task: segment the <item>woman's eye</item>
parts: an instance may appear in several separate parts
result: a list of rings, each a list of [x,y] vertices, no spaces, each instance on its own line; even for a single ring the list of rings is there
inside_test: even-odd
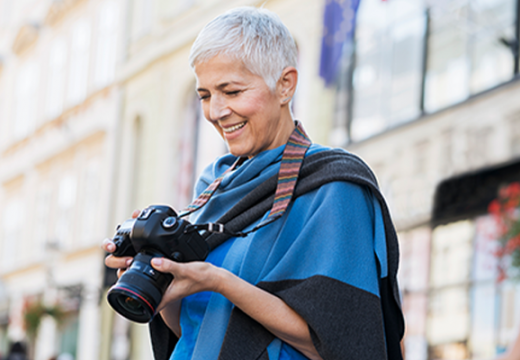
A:
[[[204,96],[199,96],[199,100],[201,100],[201,101],[209,98],[209,95],[202,95]]]
[[[240,90],[235,90],[237,91],[232,91],[226,92],[226,95],[232,95],[230,96],[236,95],[240,93]]]

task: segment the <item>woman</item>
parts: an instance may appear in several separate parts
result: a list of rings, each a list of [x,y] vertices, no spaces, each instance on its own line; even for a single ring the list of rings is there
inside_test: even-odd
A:
[[[232,10],[216,18],[201,31],[192,48],[190,62],[197,79],[197,89],[205,117],[217,130],[226,142],[230,153],[218,159],[206,169],[196,184],[196,193],[199,197],[189,209],[193,214],[190,221],[199,225],[236,216],[235,231],[242,231],[243,237],[231,237],[211,251],[205,262],[178,263],[157,257],[151,262],[156,270],[173,274],[174,279],[159,305],[160,313],[151,324],[156,359],[326,359],[401,359],[399,344],[403,328],[401,312],[396,297],[397,243],[386,206],[375,186],[373,175],[359,159],[341,150],[333,150],[311,143],[300,124],[294,121],[289,104],[295,92],[298,78],[296,66],[297,50],[291,35],[276,15],[266,10],[245,7]],[[107,266],[123,269],[132,259],[107,256]],[[237,211],[237,204],[256,197],[244,209]],[[274,187],[269,199],[261,192],[267,185]],[[116,250],[112,242],[106,241],[103,248],[110,252]],[[264,207],[258,219],[251,214]],[[237,223],[247,224],[241,229]]]

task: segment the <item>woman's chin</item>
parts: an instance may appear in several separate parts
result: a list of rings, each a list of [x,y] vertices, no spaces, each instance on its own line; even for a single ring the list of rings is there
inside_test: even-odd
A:
[[[255,147],[250,144],[245,143],[242,141],[231,141],[233,142],[226,141],[227,146],[230,153],[235,156],[240,157],[251,157],[255,155],[254,148]]]
[[[243,149],[238,149],[234,147],[230,146],[229,148],[229,152],[233,155],[237,157],[245,157],[250,158],[254,156],[254,153],[253,156],[250,152]]]

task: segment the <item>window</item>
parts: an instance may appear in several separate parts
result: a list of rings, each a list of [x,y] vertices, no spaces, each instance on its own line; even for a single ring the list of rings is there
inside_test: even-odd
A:
[[[69,70],[68,98],[68,102],[72,105],[78,104],[85,99],[87,91],[89,69],[90,43],[90,24],[84,20],[75,24],[72,35],[71,54],[71,58]]]
[[[500,312],[498,321],[499,327],[498,335],[497,348],[504,351],[513,344],[518,334],[520,319],[520,308],[518,305],[520,302],[520,284],[515,279],[505,281],[500,290],[501,293],[499,299],[497,299],[500,307]]]
[[[48,226],[51,209],[51,190],[48,185],[44,185],[39,188],[36,198],[35,215],[35,225],[33,228],[32,241],[33,239],[33,252],[37,257],[41,257],[45,250],[45,244],[48,239],[48,233],[49,229]]]
[[[0,0],[0,26],[5,27],[9,24],[10,18],[10,17],[12,10],[13,2],[9,0]]]
[[[172,18],[183,13],[195,5],[196,0],[179,0],[175,1],[167,0],[160,0],[159,4],[160,10],[160,14],[165,18]]]
[[[69,313],[67,321],[58,331],[59,353],[62,354],[66,354],[70,355],[70,359],[76,359],[77,353],[78,344],[79,326],[79,316],[77,312]],[[60,355],[60,357],[66,358],[66,356]]]
[[[493,134],[493,127],[487,127],[475,128],[473,127],[466,130],[466,136],[467,150],[465,155],[467,164],[475,168],[485,165],[492,157],[493,153],[493,149],[491,145],[491,142]]]
[[[509,40],[514,39],[514,28],[516,9],[516,0],[466,0],[450,2],[446,4],[432,6],[430,10],[430,29],[428,55],[428,68],[426,74],[425,111],[432,112],[467,99],[470,95],[483,91],[508,80],[514,76],[514,58],[510,49],[502,43],[500,39]]]
[[[132,37],[136,40],[150,32],[152,28],[153,18],[153,5],[154,5],[152,0],[136,0],[133,2],[132,31]],[[169,0],[167,5],[169,9],[161,9],[164,10],[171,11],[172,7],[177,6],[177,1],[173,1]]]
[[[470,346],[474,357],[482,359],[487,358],[492,359],[495,354],[495,318],[496,298],[497,296],[495,287],[492,282],[491,284],[477,284],[472,287],[470,295],[472,304],[471,309],[471,327]]]
[[[94,80],[97,88],[101,88],[108,85],[114,80],[117,51],[117,42],[119,29],[118,24],[118,12],[117,5],[112,1],[105,1],[99,13],[98,18],[97,44],[96,53],[95,76]]]
[[[520,317],[519,305],[520,286],[515,280],[507,280],[502,283],[497,283],[497,260],[494,254],[497,246],[493,238],[496,223],[491,216],[486,215],[468,220],[455,222],[434,228],[432,239],[431,267],[429,292],[430,296],[427,327],[427,334],[430,356],[436,359],[490,359],[496,357],[498,350],[507,348],[517,336]]]
[[[214,126],[207,121],[204,116],[201,109],[198,113],[197,140],[196,142],[197,146],[196,155],[197,153],[195,173],[197,179],[206,167],[218,157],[228,152],[225,142],[216,130]]]
[[[32,62],[21,66],[15,88],[15,112],[13,128],[13,137],[17,140],[25,137],[35,128],[38,103],[39,72],[38,65]]]
[[[7,335],[8,331],[7,329],[8,327],[8,309],[1,309],[0,318],[0,353],[7,353],[9,349],[9,339]]]
[[[514,115],[510,120],[509,126],[508,130],[510,138],[510,150],[514,157],[519,157],[520,155],[520,113],[517,113],[515,117]]]
[[[361,140],[390,127],[417,117],[421,113],[420,104],[422,77],[424,37],[426,26],[425,12],[420,2],[412,0],[396,0],[385,3],[378,0],[366,0],[361,3],[358,15],[358,24],[356,30],[356,55],[353,77],[353,91],[354,91],[351,127],[351,138],[356,141]]]
[[[63,105],[65,88],[66,74],[67,48],[64,39],[56,39],[51,48],[49,62],[49,69],[47,81],[47,94],[46,109],[45,113],[48,119],[52,119],[60,115],[63,110]]]
[[[182,122],[182,127],[177,141],[178,145],[176,151],[179,164],[177,174],[175,175],[176,181],[176,204],[178,209],[182,209],[190,203],[193,197],[193,188],[195,180],[195,169],[197,165],[196,161],[197,157],[197,131],[201,122],[200,107],[198,99],[193,95],[185,112],[185,121]]]
[[[493,358],[495,354],[496,329],[497,289],[496,279],[497,259],[493,254],[497,244],[490,240],[490,234],[495,225],[494,220],[486,215],[475,220],[475,234],[471,277],[474,284],[470,290],[471,305],[471,332],[469,340],[471,349],[473,354],[476,358]]]
[[[85,243],[90,243],[96,240],[97,235],[102,236],[96,231],[99,229],[98,220],[98,210],[100,194],[99,196],[100,187],[99,164],[97,161],[90,161],[84,170],[83,175],[83,182],[82,187],[83,201],[81,221],[81,240]]]
[[[473,20],[472,37],[473,49],[470,53],[472,68],[470,88],[470,93],[476,93],[485,90],[509,79],[513,76],[514,66],[514,58],[510,49],[502,41],[509,41],[515,38],[515,20],[516,0],[479,0],[470,2]]]
[[[141,117],[137,116],[134,120],[132,126],[131,146],[132,160],[131,173],[130,177],[132,182],[131,188],[130,207],[132,209],[141,209],[140,203],[141,193],[142,192],[141,185],[143,181],[144,172],[143,167],[145,165],[144,160],[143,142],[144,138],[143,129],[145,123]]]
[[[518,58],[514,54],[514,43],[519,40],[515,30],[517,0],[472,0],[438,1],[394,0],[390,1],[366,0],[361,2],[358,14],[355,38],[355,59],[352,74],[352,105],[349,114],[349,135],[351,141],[359,141],[398,125],[466,100],[471,96],[508,81],[518,74]]]
[[[19,253],[22,240],[22,234],[24,214],[22,201],[15,199],[5,205],[2,226],[3,234],[2,239],[3,241],[0,245],[1,253],[0,260],[0,266],[5,269],[9,269],[16,265],[16,260]]]
[[[398,234],[400,243],[401,259],[401,263],[398,276],[402,297],[402,307],[406,320],[405,355],[406,359],[427,360],[427,343],[425,334],[427,307],[427,296],[429,272],[430,228],[426,226],[425,227],[417,228],[407,232]]]
[[[76,201],[76,178],[71,175],[64,175],[59,183],[57,205],[58,205],[56,222],[55,227],[55,232],[56,240],[60,244],[71,244],[73,240],[70,237],[72,236],[74,216],[73,212]]]
[[[177,176],[177,182],[176,197],[179,208],[183,208],[189,204],[193,197],[193,187],[196,181],[206,167],[219,156],[225,154],[227,150],[224,142],[214,128],[204,117],[198,96],[192,96],[185,113],[185,119],[182,123],[182,129],[178,141],[179,145],[177,149],[179,168]]]
[[[468,336],[469,329],[470,301],[467,289],[470,278],[472,246],[472,242],[474,235],[474,224],[469,221],[463,221],[438,227],[434,230],[432,237],[431,271],[430,275],[431,293],[428,318],[427,333],[429,343],[437,359],[466,359],[467,348],[464,343]]]

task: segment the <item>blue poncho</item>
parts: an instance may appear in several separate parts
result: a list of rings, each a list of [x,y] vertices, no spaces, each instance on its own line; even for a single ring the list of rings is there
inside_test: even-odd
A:
[[[323,359],[385,359],[387,353],[380,295],[381,282],[388,274],[386,234],[380,203],[368,188],[343,181],[331,181],[296,198],[290,205],[283,217],[244,238],[231,238],[212,251],[206,261],[225,268],[247,281],[280,297],[307,321],[314,344]],[[291,359],[307,359],[301,353],[275,337],[218,293],[202,292],[183,299],[180,319],[182,334],[171,356],[171,360],[252,359],[286,360]],[[278,173],[283,147],[260,153],[227,175],[210,201],[190,219],[195,223],[215,222],[235,204],[265,181]],[[196,186],[197,195],[233,164],[237,157],[226,155],[217,160],[204,171]],[[312,145],[306,157],[329,149],[318,145]],[[251,229],[267,216],[267,212],[264,217],[249,225],[245,230]]]

